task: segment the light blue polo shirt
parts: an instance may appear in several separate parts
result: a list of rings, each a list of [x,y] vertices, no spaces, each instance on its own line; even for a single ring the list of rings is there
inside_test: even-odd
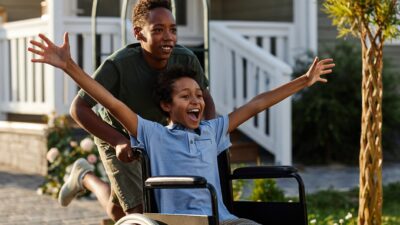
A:
[[[157,123],[146,120],[138,116],[138,125],[137,138],[131,136],[131,143],[133,147],[136,146],[144,148],[147,152],[151,162],[151,171],[153,176],[168,175],[174,175],[191,176],[195,175],[204,177],[216,188],[219,210],[219,217],[220,221],[237,218],[228,211],[223,203],[219,176],[217,158],[218,154],[228,148],[231,144],[228,132],[228,116],[221,116],[215,119],[201,122],[197,133],[180,125],[165,127]],[[156,200],[161,213],[184,214],[195,214],[212,215],[211,204],[209,191],[206,189],[164,189],[160,190],[156,190]]]

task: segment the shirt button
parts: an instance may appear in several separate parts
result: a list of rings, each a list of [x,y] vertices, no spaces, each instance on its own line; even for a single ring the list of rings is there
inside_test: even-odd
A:
[[[190,144],[193,144],[195,142],[192,140],[190,140]]]

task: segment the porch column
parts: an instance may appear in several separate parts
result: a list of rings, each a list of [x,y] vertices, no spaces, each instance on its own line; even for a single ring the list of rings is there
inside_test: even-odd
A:
[[[306,51],[311,51],[316,55],[318,48],[317,38],[318,32],[317,34],[318,4],[318,0],[293,0],[293,7],[294,23],[296,36],[296,40],[294,48],[295,55],[304,53]]]
[[[47,65],[45,68],[45,79],[46,83],[45,88],[46,98],[48,98],[47,102],[51,105],[49,113],[53,111],[60,113],[64,113],[65,111],[63,104],[64,101],[63,96],[63,87],[65,78],[62,70],[56,68],[52,66]],[[47,34],[50,40],[52,40],[56,45],[60,45],[63,41],[63,33],[65,32],[64,23],[64,10],[63,8],[66,0],[47,0],[48,26],[48,32]]]
[[[4,29],[0,29],[0,121],[5,121],[7,118],[6,112],[4,109],[4,105],[8,103],[10,90],[9,83],[9,52],[9,48],[7,42],[6,33]]]

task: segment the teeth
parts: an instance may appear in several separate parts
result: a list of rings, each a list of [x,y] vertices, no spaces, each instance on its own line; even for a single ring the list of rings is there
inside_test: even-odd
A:
[[[193,109],[189,110],[189,112],[199,112],[201,110],[197,109]]]
[[[166,50],[170,50],[172,48],[169,46],[163,46],[162,49]]]

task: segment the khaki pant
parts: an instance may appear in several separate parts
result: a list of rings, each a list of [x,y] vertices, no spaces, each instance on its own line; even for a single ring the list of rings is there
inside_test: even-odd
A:
[[[139,159],[129,163],[125,163],[119,160],[116,156],[115,150],[111,147],[109,145],[96,143],[98,148],[99,154],[104,166],[111,184],[111,190],[113,198],[113,202],[122,206],[124,212],[135,207],[142,203],[142,186],[141,167]]]

